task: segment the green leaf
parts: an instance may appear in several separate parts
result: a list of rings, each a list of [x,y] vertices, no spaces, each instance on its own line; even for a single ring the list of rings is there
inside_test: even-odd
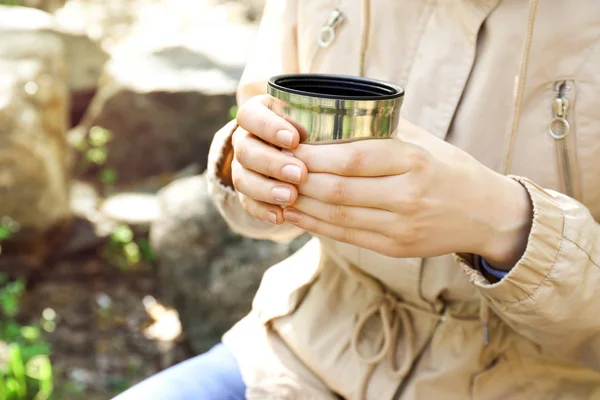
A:
[[[2,225],[0,225],[0,241],[3,240],[9,239],[13,234],[14,232],[9,227]]]
[[[52,370],[50,360],[47,355],[38,355],[33,357],[27,362],[25,367],[26,375],[32,379],[41,380],[46,380],[52,378]]]
[[[107,157],[107,149],[104,147],[100,147],[98,148],[93,148],[86,151],[86,158],[88,161],[97,165],[102,165],[106,163]]]
[[[126,244],[132,242],[134,236],[132,231],[130,227],[126,225],[120,225],[114,229],[111,235],[111,240],[117,243],[122,244]]]
[[[129,265],[134,265],[140,262],[141,258],[141,254],[138,246],[135,242],[131,242],[124,245],[123,250],[124,253],[127,261]]]
[[[21,328],[21,336],[28,340],[33,341],[39,338],[40,336],[40,332],[39,328],[31,326],[25,326]]]
[[[13,317],[17,314],[18,310],[18,298],[10,293],[0,293],[0,306],[2,313],[9,317]]]
[[[229,116],[232,120],[236,118],[237,117],[238,107],[236,104],[229,109]]]
[[[17,393],[23,398],[27,393],[27,388],[25,378],[25,368],[21,351],[21,347],[15,343],[11,343],[9,346],[9,366],[14,378],[17,382]]]
[[[4,325],[2,334],[3,336],[3,340],[10,342],[17,340],[20,336],[20,326],[13,320],[9,320],[4,322],[3,326]]]
[[[88,140],[90,144],[95,147],[101,147],[105,145],[112,140],[112,133],[110,130],[97,126],[95,126],[90,129]]]
[[[106,168],[99,172],[99,180],[103,183],[109,185],[115,184],[117,182],[118,178],[118,172],[114,169],[108,168]]]
[[[22,346],[21,349],[22,355],[25,360],[28,360],[40,356],[44,356],[49,355],[51,350],[49,344],[44,343],[31,344],[33,345]]]
[[[18,381],[13,377],[9,376],[6,380],[7,399],[12,399],[17,398],[18,400],[20,393],[20,385]]]
[[[42,321],[42,327],[44,331],[49,332],[54,332],[56,329],[56,324],[54,321],[50,320],[46,320]]]
[[[127,379],[123,378],[112,378],[114,379],[109,379],[106,383],[107,387],[112,390],[119,392],[123,392],[131,386],[130,382]]]
[[[148,239],[146,238],[140,238],[137,242],[139,248],[143,258],[144,259],[148,261],[152,261],[156,260],[156,255]]]

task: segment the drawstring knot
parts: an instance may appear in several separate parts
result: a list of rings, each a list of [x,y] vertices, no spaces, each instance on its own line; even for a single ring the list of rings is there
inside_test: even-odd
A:
[[[410,312],[425,314],[437,322],[442,319],[442,315],[421,309],[404,302],[399,301],[391,293],[386,293],[378,297],[374,302],[358,315],[351,341],[351,348],[358,359],[369,367],[361,382],[360,388],[361,394],[361,399],[365,399],[369,380],[378,364],[387,358],[388,371],[394,379],[402,380],[409,372],[415,357],[415,347],[413,342],[414,328]],[[376,352],[372,354],[364,354],[360,349],[360,342],[368,322],[374,318],[380,319],[380,327],[375,344]],[[400,328],[404,336],[402,343],[405,351],[398,366],[397,364],[397,347]]]

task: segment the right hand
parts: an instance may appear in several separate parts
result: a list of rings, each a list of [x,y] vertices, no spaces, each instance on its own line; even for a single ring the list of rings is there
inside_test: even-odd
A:
[[[283,207],[293,204],[299,195],[296,186],[307,179],[307,168],[303,162],[284,152],[296,148],[300,141],[300,136],[296,128],[289,122],[275,113],[270,109],[274,99],[266,94],[249,99],[239,110],[237,116],[238,129],[234,132],[232,140],[234,155],[232,163],[232,181],[242,205],[246,211],[256,219],[275,224],[283,224]]]

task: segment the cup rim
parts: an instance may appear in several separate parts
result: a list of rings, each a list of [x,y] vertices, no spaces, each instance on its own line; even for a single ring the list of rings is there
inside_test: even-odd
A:
[[[397,85],[380,80],[369,78],[346,75],[332,74],[297,73],[295,74],[282,74],[271,77],[268,82],[268,87],[283,92],[308,97],[325,99],[355,101],[369,101],[392,100],[400,98],[404,96],[404,89]],[[318,81],[327,83],[356,84],[366,89],[370,89],[374,91],[379,90],[383,94],[377,95],[336,95],[324,93],[320,93],[286,87],[282,84],[287,80],[301,81],[306,80]]]

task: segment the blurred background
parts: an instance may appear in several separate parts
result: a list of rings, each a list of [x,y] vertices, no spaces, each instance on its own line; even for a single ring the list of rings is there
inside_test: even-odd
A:
[[[208,197],[203,175],[210,143],[216,130],[236,115],[234,91],[253,43],[264,0],[0,0],[0,400],[108,399],[141,380],[173,364],[209,349],[233,323],[246,314],[264,269],[295,251],[306,238],[282,245],[242,238],[230,232]]]

